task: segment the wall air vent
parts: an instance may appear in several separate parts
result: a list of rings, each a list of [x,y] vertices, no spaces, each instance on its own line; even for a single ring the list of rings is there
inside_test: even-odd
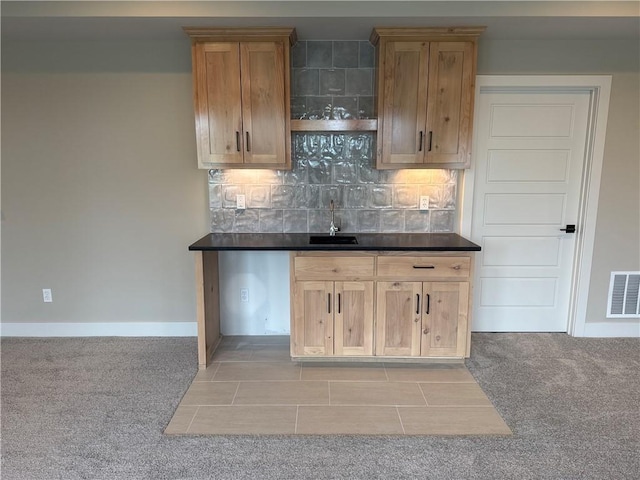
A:
[[[612,272],[610,282],[608,298],[607,318],[640,318],[640,272]]]

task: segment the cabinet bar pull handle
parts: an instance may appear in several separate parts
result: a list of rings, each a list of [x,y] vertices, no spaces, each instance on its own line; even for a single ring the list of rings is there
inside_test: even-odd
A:
[[[420,131],[419,134],[419,146],[418,151],[422,151],[423,145],[423,131]]]
[[[240,132],[238,131],[236,131],[236,143],[237,151],[239,152],[241,151],[240,142]]]
[[[418,294],[416,294],[416,302],[417,300],[416,308],[416,314],[419,314],[420,312],[420,295]]]
[[[246,149],[248,153],[251,150],[250,145],[250,139],[249,132],[246,132]]]
[[[331,311],[331,295],[329,292],[328,297],[328,312],[330,315]]]
[[[341,294],[338,294],[338,312],[340,315],[341,311]]]
[[[430,312],[430,295],[428,294],[425,296],[427,297],[427,301],[426,314],[429,314]]]
[[[418,265],[414,265],[413,268],[416,269],[435,269],[435,266],[433,265],[428,265],[422,266]]]
[[[429,131],[428,149],[428,151],[431,151],[432,149],[432,131]]]

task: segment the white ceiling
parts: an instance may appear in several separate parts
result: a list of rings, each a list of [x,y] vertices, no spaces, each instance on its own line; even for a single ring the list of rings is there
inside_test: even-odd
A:
[[[611,0],[589,1],[557,1],[551,0],[519,1],[450,0],[445,2],[433,0],[354,0],[332,1],[300,0],[271,0],[197,1],[177,0],[114,2],[97,0],[75,1],[3,1],[0,6],[2,15],[2,39],[96,40],[133,39],[168,39],[185,38],[181,26],[295,26],[300,39],[367,39],[373,26],[445,26],[481,25],[488,27],[482,38],[511,39],[637,39],[640,43],[640,2]]]

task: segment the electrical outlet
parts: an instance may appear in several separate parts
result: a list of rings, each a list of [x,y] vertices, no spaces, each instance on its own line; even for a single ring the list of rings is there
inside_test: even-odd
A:
[[[43,297],[43,301],[46,303],[50,303],[53,301],[52,296],[52,290],[50,289],[43,289],[42,291]]]
[[[430,197],[428,196],[420,196],[420,200],[419,209],[422,210],[429,210],[429,205]]]
[[[236,197],[236,208],[239,209],[245,209],[246,207],[245,199],[245,195],[243,194],[238,194]]]
[[[240,291],[240,296],[241,302],[249,302],[249,289],[247,288],[242,288]]]

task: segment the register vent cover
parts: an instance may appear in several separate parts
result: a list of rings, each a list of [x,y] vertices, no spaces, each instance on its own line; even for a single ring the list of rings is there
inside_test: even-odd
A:
[[[640,318],[640,272],[612,272],[611,274],[608,298],[607,318]]]

